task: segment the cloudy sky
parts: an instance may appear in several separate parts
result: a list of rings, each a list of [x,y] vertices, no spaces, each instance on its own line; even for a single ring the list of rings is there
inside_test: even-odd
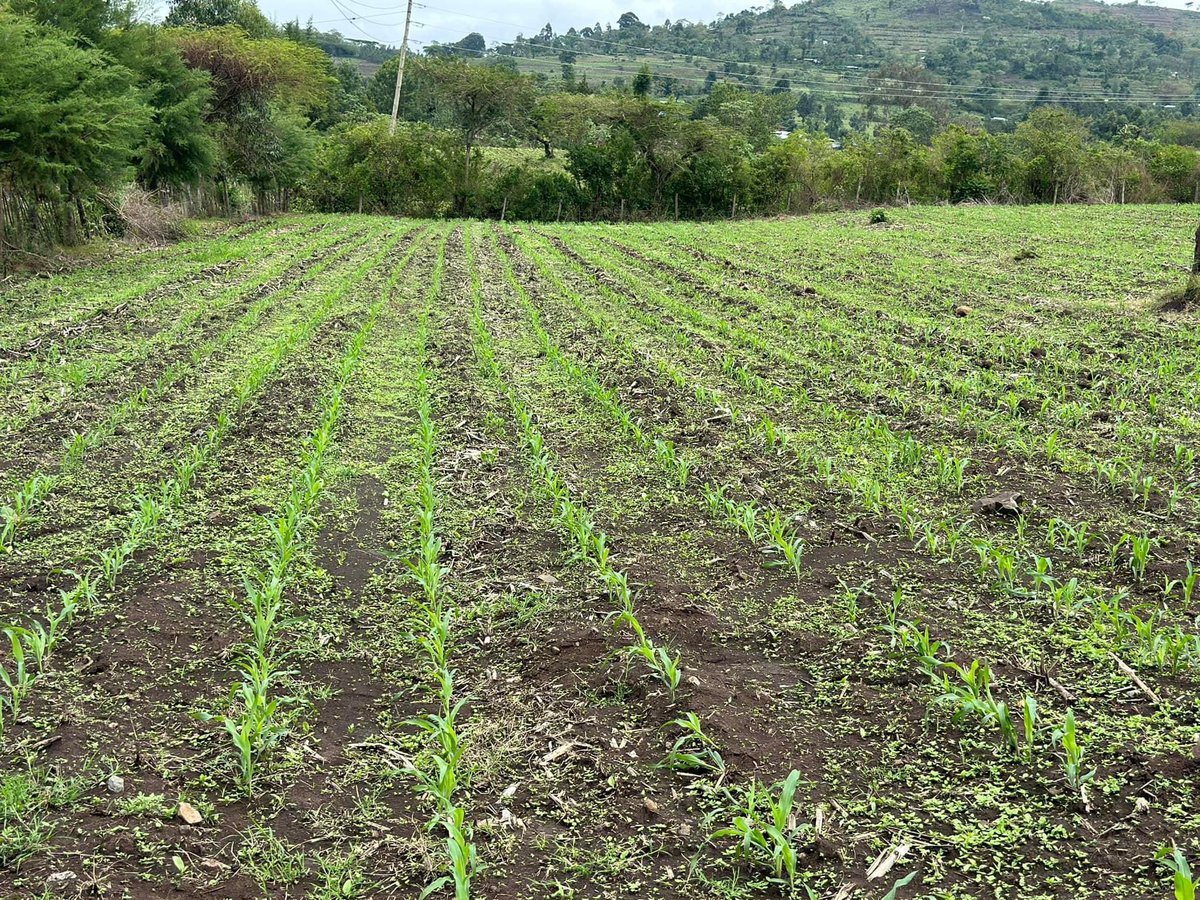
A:
[[[614,23],[623,11],[632,10],[648,24],[683,18],[707,22],[723,14],[766,3],[770,0],[526,0],[520,3],[503,0],[416,0],[414,15],[413,42],[452,42],[473,31],[481,32],[491,43],[509,40],[518,33],[533,34],[549,21],[559,31],[594,23]],[[385,43],[400,44],[404,14],[404,0],[259,0],[259,6],[268,16],[280,22],[298,18],[303,22],[310,18],[323,30],[338,30],[348,37],[375,39]],[[1157,5],[1183,7],[1186,0],[1157,0]]]
[[[413,13],[414,25],[412,35],[413,40],[451,42],[473,31],[481,32],[491,43],[509,40],[518,33],[533,34],[550,21],[558,31],[599,22],[615,24],[621,13],[632,9],[645,21],[655,23],[682,17],[708,21],[725,12],[735,12],[752,4],[753,0],[616,0],[526,0],[520,3],[498,0],[416,0]],[[401,42],[405,0],[390,3],[386,0],[259,0],[259,6],[269,17],[281,21],[299,17],[303,22],[309,17],[324,30],[338,30],[348,37],[367,37],[394,44]]]

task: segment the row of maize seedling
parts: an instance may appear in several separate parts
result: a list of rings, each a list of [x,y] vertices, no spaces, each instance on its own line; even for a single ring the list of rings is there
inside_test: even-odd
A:
[[[1010,562],[1010,587],[1019,574],[1016,554],[989,536],[980,535],[970,520],[957,524],[948,519],[931,522],[916,517],[916,501],[904,493],[901,481],[847,470],[837,472],[833,458],[825,455],[798,434],[773,422],[766,414],[755,420],[727,396],[693,381],[678,365],[653,356],[648,361],[679,388],[694,394],[697,401],[724,411],[732,425],[741,423],[769,448],[787,451],[806,464],[827,487],[844,489],[852,500],[872,514],[894,513],[915,544],[936,559],[954,559],[960,544],[969,543],[978,551],[984,546],[1001,564]],[[1175,670],[1196,660],[1200,641],[1178,628],[1154,622],[1139,629],[1136,619],[1127,614],[1123,619],[1139,648],[1140,662]],[[852,432],[873,447],[873,456],[885,458],[889,473],[912,472],[924,457],[924,447],[909,434],[896,435],[882,418],[872,414],[854,422]],[[602,325],[598,320],[603,319],[578,300],[537,254],[530,254],[537,266],[612,342],[622,345],[627,352],[636,352],[628,335],[609,323]],[[760,525],[753,510],[710,489],[705,496],[712,509],[724,509],[731,523],[741,525],[748,533],[759,528],[770,537],[769,521]],[[969,462],[936,448],[933,453],[937,480],[943,491],[954,494],[962,491],[964,470]],[[1136,578],[1144,573],[1149,546],[1144,538],[1129,538],[1129,565]],[[767,401],[777,398],[774,385],[758,378],[730,376],[734,381]],[[1082,595],[1077,579],[1054,586],[1060,595]],[[650,328],[663,329],[665,324],[632,308],[631,313]],[[786,563],[789,559],[785,539],[774,543]],[[723,365],[725,375],[731,366]]]
[[[814,400],[804,385],[789,386],[786,390],[776,381],[756,373],[733,354],[725,350],[715,362],[724,376],[764,402],[784,404],[813,411],[824,426],[846,430],[864,443],[870,458],[886,460],[889,473],[915,473],[923,463],[932,463],[934,482],[939,492],[954,495],[961,493],[969,460],[957,457],[945,448],[927,448],[908,432],[898,433],[877,413],[858,414],[844,410],[831,402]],[[687,303],[617,270],[615,275],[639,298],[648,298],[671,314],[669,319],[691,324],[706,341],[715,335],[766,357],[775,371],[781,373],[792,370],[806,371],[804,357],[777,346],[759,334],[706,314]],[[668,328],[680,347],[700,360],[709,356],[702,343],[670,326],[664,320],[641,309],[617,291],[600,282],[599,289],[619,303],[626,312],[647,327],[660,331]],[[586,269],[571,261],[572,266],[586,273]],[[769,432],[763,436],[770,442]]]
[[[626,575],[611,568],[606,535],[596,530],[585,509],[572,506],[569,489],[555,470],[553,455],[547,450],[528,409],[502,380],[476,301],[476,329],[486,367],[508,394],[535,472],[560,510],[558,517],[575,541],[575,556],[590,563],[619,607],[615,618],[631,630],[636,640],[627,651],[642,658],[666,685],[673,700],[680,680],[680,659],[649,641],[635,613]],[[735,800],[731,823],[712,832],[710,840],[737,838],[737,854],[794,884],[802,846],[813,830],[810,824],[798,823],[792,810],[801,774],[794,770],[781,784],[772,787],[753,780]],[[641,447],[654,450],[667,472],[678,471],[676,460],[662,456],[659,443],[621,407],[618,396],[591,372],[563,353],[541,325],[540,315],[513,274],[509,259],[496,247],[510,285],[522,300],[544,354],[585,389]],[[780,549],[787,564],[798,572],[804,545],[776,510],[765,512],[754,504],[729,500],[724,489],[703,485],[704,494],[714,516],[743,531],[752,542]],[[698,714],[689,712],[668,723],[680,732],[660,765],[681,773],[717,775],[719,784],[727,772],[716,742],[704,732]],[[686,473],[681,473],[679,484],[686,485]],[[603,321],[592,321],[599,328],[605,328]]]
[[[472,827],[456,795],[464,780],[460,766],[464,750],[458,719],[468,699],[456,695],[451,658],[454,612],[444,590],[443,546],[437,530],[437,478],[436,473],[437,433],[433,418],[432,393],[426,357],[431,307],[440,298],[446,241],[443,237],[417,326],[420,361],[417,377],[417,435],[419,447],[418,483],[412,506],[416,522],[417,551],[407,563],[412,578],[422,589],[412,616],[412,635],[428,660],[428,672],[438,704],[437,709],[407,721],[429,738],[429,744],[405,769],[416,781],[418,791],[433,800],[434,811],[427,825],[430,832],[440,827],[445,834],[446,872],[426,886],[423,897],[451,885],[457,900],[469,900],[472,880],[479,867]]]
[[[292,580],[294,563],[303,551],[316,506],[325,488],[323,471],[341,413],[345,391],[359,365],[363,348],[408,261],[416,250],[415,244],[398,264],[377,299],[370,306],[364,320],[344,348],[334,383],[320,401],[318,423],[302,441],[296,471],[288,493],[273,517],[265,519],[272,539],[258,566],[244,574],[245,595],[239,603],[239,613],[251,636],[240,648],[237,665],[242,680],[233,689],[234,712],[221,718],[237,756],[239,784],[250,794],[260,764],[289,733],[297,699],[279,692],[295,672],[286,668],[288,653],[281,645],[282,632],[289,620],[285,593]],[[359,280],[351,277],[342,293]],[[211,720],[213,716],[200,712],[200,720]],[[386,250],[374,258],[376,263],[386,254]]]
[[[884,630],[889,634],[892,647],[908,653],[939,692],[936,703],[950,708],[952,717],[957,722],[971,720],[996,731],[1007,750],[1033,764],[1040,746],[1056,747],[1061,750],[1064,780],[1087,803],[1086,785],[1095,777],[1095,770],[1085,768],[1083,749],[1077,739],[1075,718],[1072,709],[1068,709],[1060,727],[1050,729],[1043,720],[1035,696],[1025,694],[1017,712],[1005,702],[995,697],[992,690],[993,676],[990,667],[975,659],[966,667],[948,658],[949,648],[945,642],[931,638],[928,627],[899,619],[899,611],[903,601],[903,591],[898,588],[892,600]]]
[[[297,259],[297,249],[303,250],[303,241],[295,235],[282,238],[273,238],[260,245],[244,248],[244,252],[256,257],[277,252],[283,244],[284,262],[273,262],[268,272],[259,274],[249,281],[225,289],[211,299],[187,297],[189,301],[169,324],[151,337],[136,342],[129,352],[112,352],[72,359],[73,342],[78,342],[86,347],[92,343],[86,332],[77,338],[68,338],[62,348],[54,341],[46,351],[4,371],[4,378],[18,382],[40,371],[77,392],[89,384],[104,380],[119,370],[135,366],[163,351],[201,319],[223,309],[226,301],[254,288],[283,271]],[[67,391],[47,391],[43,385],[35,391],[22,412],[4,421],[4,426],[11,432],[19,431],[48,409],[42,398],[50,393],[56,402],[70,395]],[[163,296],[173,307],[179,304],[179,292],[165,292]],[[320,242],[325,245],[335,239],[335,235]],[[260,264],[256,260],[245,267],[252,268]],[[139,307],[139,316],[146,311]]]
[[[85,267],[44,279],[34,279],[5,293],[20,317],[10,316],[0,335],[0,355],[8,356],[29,343],[31,336],[44,326],[44,320],[55,318],[68,328],[128,303],[140,301],[172,282],[190,277],[215,264],[242,258],[249,242],[276,238],[264,233],[278,230],[273,226],[263,227],[260,223],[251,228],[231,230],[215,238],[181,242],[156,250],[154,264],[147,266],[145,257],[139,254],[123,255],[118,262],[137,268],[130,278],[117,269]],[[72,303],[79,304],[69,315],[53,315],[61,307]],[[0,374],[0,388],[6,387],[13,379]],[[59,349],[53,343],[44,351],[54,357]]]
[[[185,357],[168,366],[150,385],[143,385],[128,394],[112,408],[106,416],[90,429],[72,433],[57,472],[37,472],[25,480],[6,506],[0,507],[0,549],[11,551],[19,531],[62,480],[83,464],[87,454],[99,447],[138,412],[159,399],[201,362],[222,351],[237,337],[252,330],[266,311],[276,308],[280,300],[333,265],[341,258],[363,245],[377,233],[377,228],[367,236],[335,255],[311,267],[293,283],[258,300],[227,328],[195,348]],[[252,281],[227,289],[222,296],[239,296],[276,277],[292,265],[294,260],[286,259]],[[313,250],[319,250],[341,239],[341,234],[335,234],[313,246]]]
[[[556,456],[546,445],[529,409],[506,380],[495,356],[491,335],[482,317],[482,289],[469,236],[464,236],[467,259],[471,269],[473,306],[471,315],[475,350],[484,371],[508,401],[519,426],[520,436],[536,478],[553,505],[555,521],[570,537],[574,545],[574,558],[590,565],[598,579],[604,583],[615,606],[614,624],[627,626],[634,640],[625,650],[629,656],[642,659],[654,675],[660,679],[673,700],[681,682],[680,656],[671,654],[667,648],[655,644],[647,634],[635,611],[633,593],[626,575],[612,564],[607,536],[596,524],[587,508],[574,498],[568,485],[555,466]]]
[[[1152,492],[1164,496],[1170,514],[1188,492],[1166,476],[1145,475],[1143,460],[1157,455],[1162,438],[1157,429],[1135,433],[1126,421],[1115,424],[1116,440],[1125,445],[1135,438],[1139,443],[1136,461],[1109,466],[1106,461],[1093,459],[1091,453],[1065,447],[1063,433],[1051,428],[1044,436],[1033,433],[1028,427],[1026,405],[1030,400],[1007,388],[996,401],[981,406],[971,400],[988,398],[971,390],[968,383],[952,374],[946,375],[951,395],[961,403],[956,412],[951,400],[939,400],[943,386],[937,378],[931,379],[917,361],[919,355],[903,342],[893,339],[887,330],[874,329],[869,350],[880,365],[893,367],[902,384],[883,388],[877,382],[842,378],[847,362],[861,358],[864,348],[848,344],[835,352],[833,336],[817,341],[817,353],[796,357],[777,343],[763,340],[760,352],[788,355],[809,381],[818,377],[844,385],[857,392],[865,402],[874,402],[880,395],[906,413],[917,413],[928,417],[928,406],[935,406],[939,414],[955,418],[981,440],[1029,458],[1039,454],[1062,471],[1090,471],[1099,479],[1108,475],[1113,487],[1126,486],[1133,497],[1147,503]],[[788,307],[783,313],[764,310],[760,297],[755,311],[787,320],[788,328],[775,331],[776,337],[810,333],[808,328],[795,328],[795,295],[784,291]],[[1059,385],[1054,395],[1040,402],[1041,412],[1066,406],[1065,385]],[[1175,444],[1175,469],[1190,473],[1195,458],[1188,459],[1186,448]],[[692,321],[710,329],[733,328],[727,323],[713,320],[698,312]],[[1100,387],[1119,393],[1135,384],[1133,379],[1116,385],[1092,385],[1097,397],[1104,395]],[[821,306],[819,326],[827,332],[832,330],[829,305]],[[1117,413],[1129,402],[1122,396],[1109,399]],[[926,354],[925,363],[936,353],[937,360],[945,360],[944,346]],[[839,364],[821,365],[819,356],[838,356]],[[1155,393],[1145,398],[1152,415],[1155,411]],[[741,291],[738,300],[755,299],[756,293]],[[727,315],[741,319],[740,309],[726,308]],[[1006,423],[997,423],[998,413],[1008,418]],[[985,372],[1001,383],[999,375]],[[937,369],[938,377],[945,375],[944,369]],[[752,329],[759,324],[751,320]]]
[[[48,606],[41,622],[35,618],[23,625],[10,625],[4,629],[12,651],[10,660],[0,660],[0,681],[5,689],[0,695],[0,728],[6,711],[14,719],[38,677],[46,672],[52,652],[80,613],[96,608],[102,588],[111,592],[136,551],[147,545],[169,512],[180,504],[203,466],[211,460],[234,425],[235,418],[298,347],[309,339],[350,285],[377,264],[399,240],[398,236],[371,258],[361,264],[340,284],[325,290],[318,298],[317,307],[302,324],[286,333],[263,357],[253,362],[236,388],[227,408],[217,414],[215,421],[172,465],[172,474],[161,479],[153,488],[139,491],[132,497],[135,507],[126,530],[114,544],[96,553],[80,571],[70,572],[77,579],[69,589],[60,590],[58,604]]]
[[[493,243],[510,285],[521,300],[543,353],[609,414],[625,434],[640,447],[653,453],[657,462],[681,487],[685,487],[693,470],[692,462],[675,448],[671,441],[662,437],[658,428],[645,425],[626,410],[615,390],[604,385],[594,373],[563,352],[541,323],[541,315],[514,274],[510,259],[496,244],[493,232]],[[785,516],[773,508],[764,508],[751,501],[736,501],[728,499],[733,487],[714,485],[706,482],[700,486],[708,508],[716,520],[743,533],[751,543],[778,559],[775,564],[790,567],[799,577],[805,543]],[[595,316],[588,310],[593,326],[603,332],[610,327],[602,317]],[[559,291],[570,298],[573,294],[562,283],[556,280]]]

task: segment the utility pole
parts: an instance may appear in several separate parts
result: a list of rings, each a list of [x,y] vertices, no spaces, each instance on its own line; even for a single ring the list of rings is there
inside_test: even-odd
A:
[[[413,0],[408,0],[404,30],[399,59],[389,131],[389,135],[394,135],[396,128],[406,59],[413,6]]]

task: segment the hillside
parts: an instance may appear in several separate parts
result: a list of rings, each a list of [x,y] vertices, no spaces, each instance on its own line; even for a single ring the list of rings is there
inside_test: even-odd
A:
[[[584,80],[592,87],[630,82],[644,64],[655,77],[656,92],[696,96],[715,80],[730,80],[758,89],[809,93],[815,99],[862,107],[918,104],[991,116],[1017,114],[1034,99],[1093,105],[1123,100],[1144,104],[1180,105],[1193,95],[1200,58],[1200,13],[1139,5],[1109,6],[1087,0],[1039,3],[1016,0],[813,0],[807,3],[744,11],[707,24],[680,21],[649,25],[628,12],[612,25],[582,24],[559,34],[548,30],[498,46],[493,53],[514,57],[520,69],[555,79]]]

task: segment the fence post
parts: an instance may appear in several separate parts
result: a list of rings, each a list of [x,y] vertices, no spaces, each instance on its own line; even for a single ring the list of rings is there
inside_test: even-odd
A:
[[[505,219],[508,199],[509,198],[505,197],[502,205],[502,209],[500,218],[500,222],[503,223]]]
[[[679,197],[678,193],[675,193],[674,198],[674,218],[677,223],[679,219]]]
[[[625,209],[625,199],[622,197],[620,207],[619,221],[624,221]]]
[[[558,209],[556,217],[556,224],[561,223],[562,208],[563,202],[560,197],[558,204]]]

